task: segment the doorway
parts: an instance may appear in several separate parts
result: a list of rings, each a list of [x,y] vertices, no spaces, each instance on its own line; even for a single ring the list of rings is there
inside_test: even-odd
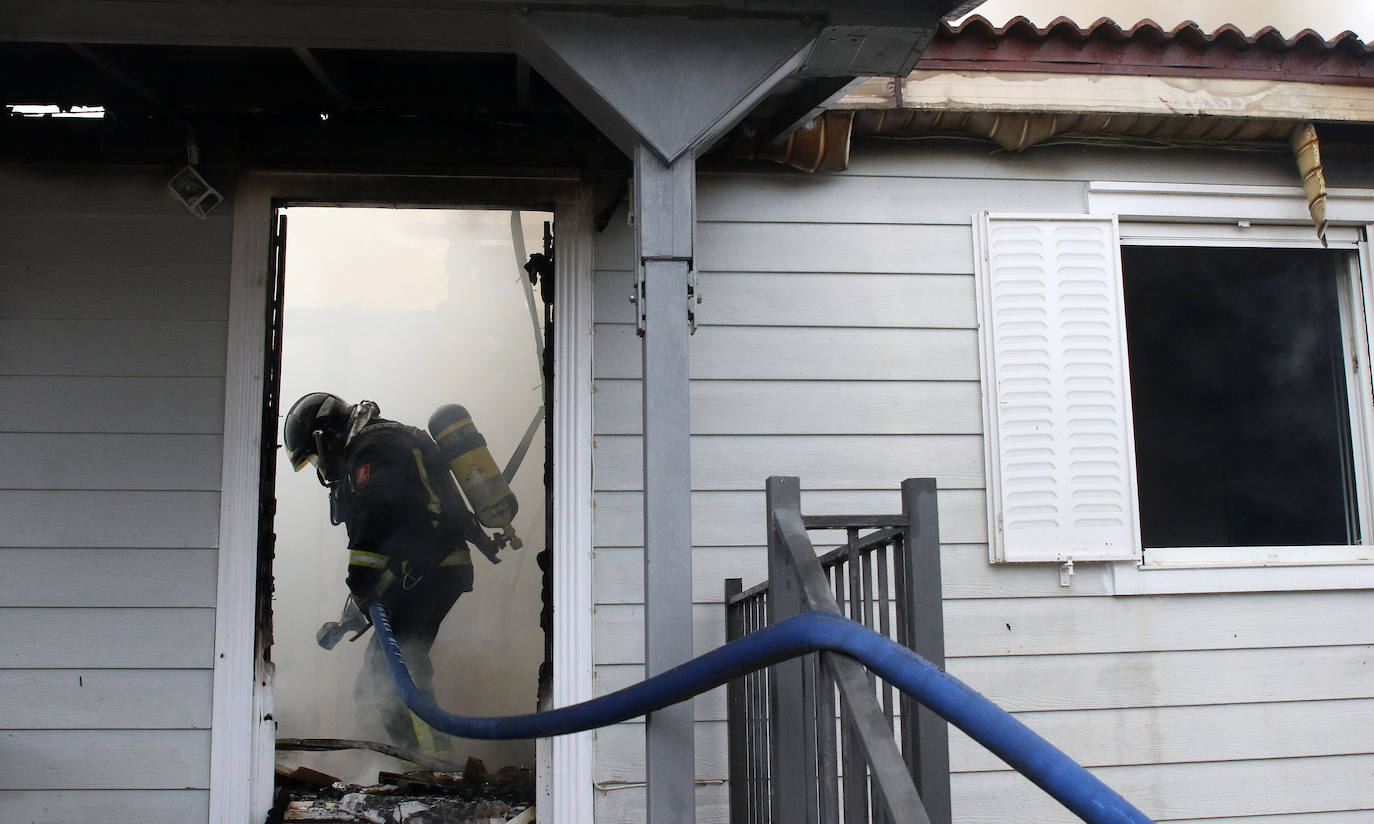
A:
[[[411,209],[300,205],[280,208],[282,277],[279,374],[269,375],[268,404],[276,403],[276,427],[295,399],[309,392],[331,392],[352,404],[367,399],[379,404],[381,417],[424,429],[431,413],[442,404],[459,403],[469,410],[499,466],[506,469],[520,508],[513,525],[524,547],[502,549],[495,563],[472,551],[474,590],[461,596],[443,621],[431,652],[438,704],[468,716],[534,712],[548,637],[540,625],[543,582],[538,556],[547,548],[546,476],[546,307],[521,266],[528,252],[541,252],[549,213],[477,209]],[[373,709],[355,702],[354,687],[370,634],[325,651],[316,642],[316,630],[326,622],[338,621],[346,597],[347,537],[342,526],[332,526],[327,495],[309,470],[294,474],[282,450],[277,450],[275,476],[263,479],[264,500],[275,499],[270,658],[275,669],[275,718],[278,738],[389,741]],[[282,754],[282,762],[310,767],[350,783],[371,784],[380,772],[414,770],[414,765],[366,749]],[[489,769],[535,766],[534,742],[453,741],[445,754],[460,767],[468,756],[480,757]]]

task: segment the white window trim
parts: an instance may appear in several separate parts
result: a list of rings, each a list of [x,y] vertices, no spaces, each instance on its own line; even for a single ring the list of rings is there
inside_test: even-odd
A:
[[[1374,588],[1374,492],[1374,457],[1374,411],[1371,406],[1369,323],[1374,319],[1374,296],[1369,245],[1355,224],[1363,224],[1367,238],[1374,230],[1374,190],[1333,189],[1328,214],[1346,224],[1329,227],[1329,245],[1358,252],[1347,289],[1341,291],[1343,331],[1357,365],[1349,375],[1352,447],[1355,457],[1362,544],[1353,546],[1289,547],[1170,548],[1145,550],[1143,561],[1111,564],[1114,592],[1119,595],[1348,589]],[[1231,186],[1105,182],[1095,181],[1088,185],[1088,211],[1092,214],[1118,216],[1123,245],[1183,245],[1318,248],[1301,187]]]
[[[558,335],[552,420],[555,437],[555,565],[554,707],[592,699],[591,491],[592,223],[590,190],[573,175],[527,179],[431,178],[418,188],[415,179],[382,176],[249,173],[240,178],[235,194],[226,372],[209,788],[209,820],[231,824],[257,824],[266,817],[272,799],[275,729],[272,714],[272,671],[257,666],[255,612],[260,457],[267,270],[274,198],[287,197],[332,202],[418,203],[412,192],[423,189],[426,197],[448,203],[486,203],[496,207],[555,199],[555,221],[560,227],[556,311]],[[589,732],[552,739],[552,820],[589,821],[594,801],[592,775],[593,737]]]

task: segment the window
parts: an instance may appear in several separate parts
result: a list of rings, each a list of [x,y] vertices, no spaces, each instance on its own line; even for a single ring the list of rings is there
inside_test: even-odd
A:
[[[1345,284],[1346,254],[1321,250],[1232,248],[1126,247],[1121,250],[1142,546],[1147,556],[1152,548],[1189,547],[1347,545],[1361,542],[1348,399],[1347,352],[1343,342],[1339,292]]]
[[[984,216],[978,225],[980,337],[984,386],[991,558],[995,561],[1131,561],[1124,569],[1350,564],[1369,560],[1368,442],[1370,392],[1358,232],[1346,228],[1334,233],[1330,250],[1317,246],[1309,227],[1136,223],[1118,224],[1116,217]]]

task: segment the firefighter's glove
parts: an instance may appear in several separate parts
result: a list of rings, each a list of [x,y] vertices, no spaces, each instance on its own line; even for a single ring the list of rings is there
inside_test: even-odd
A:
[[[361,636],[370,627],[370,622],[354,594],[346,599],[339,621],[324,623],[317,632],[316,639],[319,646],[327,650],[332,649],[346,635],[353,633],[352,641]]]

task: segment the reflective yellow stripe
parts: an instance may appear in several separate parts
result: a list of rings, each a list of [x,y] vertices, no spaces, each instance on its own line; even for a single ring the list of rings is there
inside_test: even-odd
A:
[[[377,553],[358,550],[350,550],[349,565],[361,566],[378,569],[385,569],[388,561],[387,556]]]
[[[389,569],[385,569],[374,586],[374,595],[379,596],[384,594],[394,582],[396,578],[395,574]]]
[[[472,424],[472,420],[469,416],[461,419],[440,431],[433,439],[437,442],[442,441],[449,435],[458,429]]]
[[[413,713],[410,713],[411,724],[417,740],[417,749],[423,753],[433,755],[438,754],[435,744],[435,740],[429,725]]]
[[[412,451],[420,478],[428,493],[429,497],[429,501],[428,510],[432,513],[437,514],[442,513],[443,509],[438,497],[435,493],[432,487],[426,470],[424,465],[422,453],[420,449],[413,449]]]
[[[466,549],[460,549],[452,552],[441,562],[440,567],[449,567],[467,565],[471,565],[470,551]]]

